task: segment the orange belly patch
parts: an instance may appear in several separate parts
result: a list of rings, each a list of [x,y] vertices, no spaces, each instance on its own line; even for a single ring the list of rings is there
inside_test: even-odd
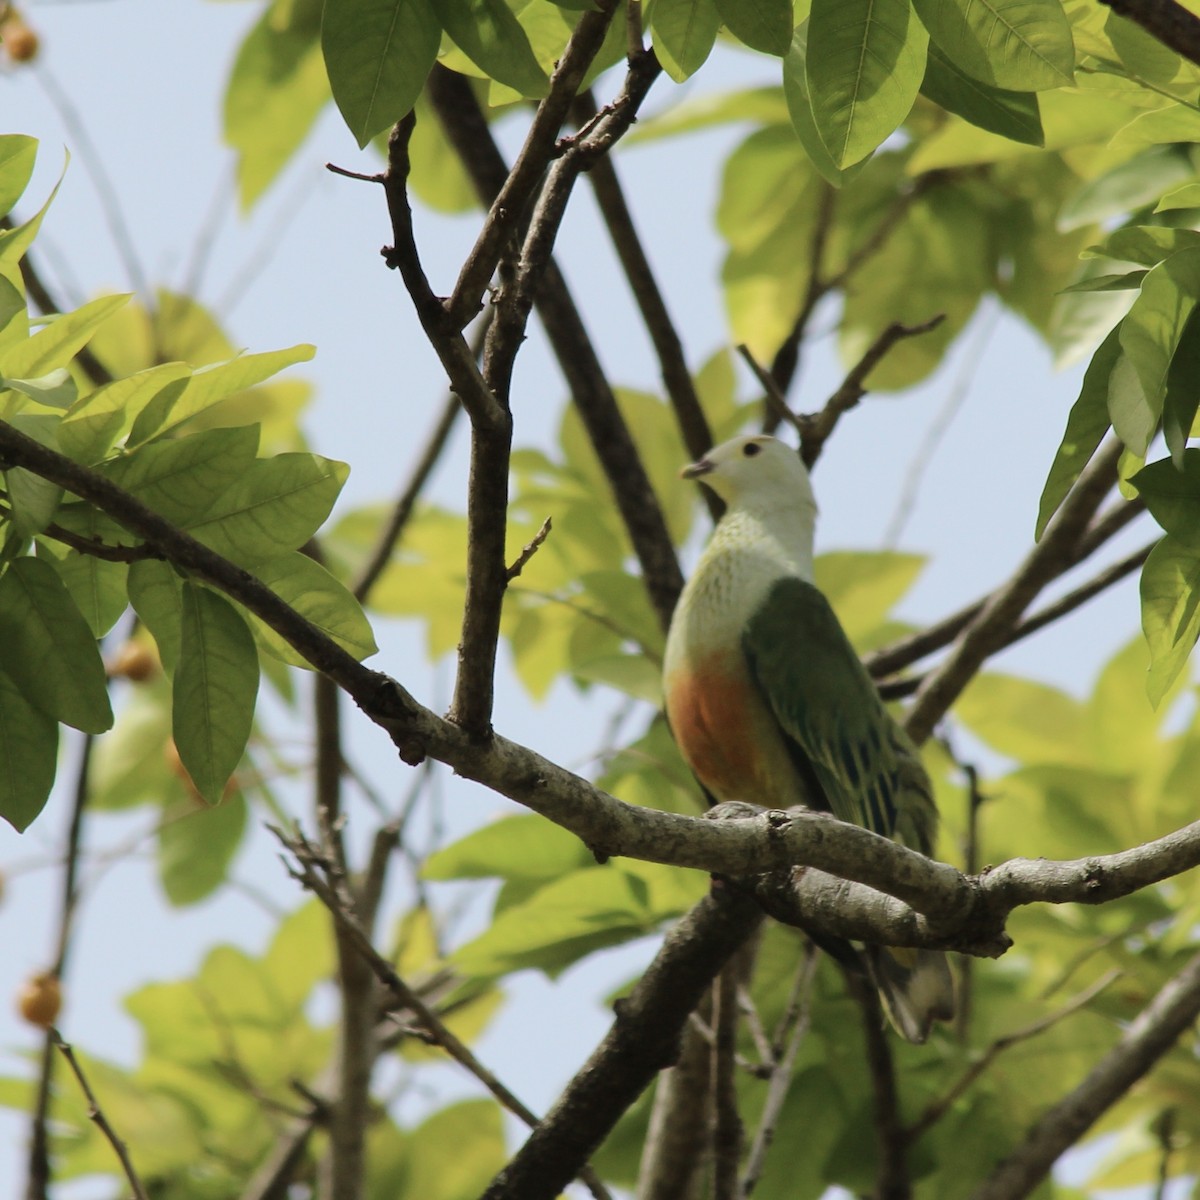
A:
[[[752,710],[761,703],[745,673],[711,662],[699,664],[695,672],[678,671],[667,681],[666,692],[667,712],[673,734],[687,763],[707,789],[720,801],[753,800],[761,788],[761,756],[758,752]]]

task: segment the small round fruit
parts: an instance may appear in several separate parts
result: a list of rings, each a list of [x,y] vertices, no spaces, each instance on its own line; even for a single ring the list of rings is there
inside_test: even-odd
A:
[[[37,33],[19,17],[10,17],[0,30],[4,48],[9,58],[14,62],[23,63],[31,61],[37,56],[40,46],[40,41]]]
[[[160,668],[157,658],[152,649],[142,641],[131,639],[121,646],[109,665],[109,673],[111,677],[118,678],[122,677],[134,682],[145,682],[158,674]]]
[[[56,1020],[61,1009],[62,997],[60,984],[56,975],[51,972],[42,972],[32,976],[22,985],[17,998],[17,1008],[23,1019],[39,1028],[46,1029],[52,1026]]]

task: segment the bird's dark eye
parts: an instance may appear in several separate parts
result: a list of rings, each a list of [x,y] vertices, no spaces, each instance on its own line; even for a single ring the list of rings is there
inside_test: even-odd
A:
[[[752,457],[760,453],[762,447],[760,443],[754,442],[747,442],[743,448],[743,455],[746,457]]]

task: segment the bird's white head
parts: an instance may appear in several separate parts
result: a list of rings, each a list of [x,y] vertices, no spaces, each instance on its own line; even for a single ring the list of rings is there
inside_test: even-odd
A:
[[[773,437],[765,436],[745,436],[732,439],[716,447],[701,459],[683,469],[682,477],[700,480],[731,507],[764,512],[783,510],[806,510],[810,518],[816,512],[816,503],[807,469],[795,451]]]

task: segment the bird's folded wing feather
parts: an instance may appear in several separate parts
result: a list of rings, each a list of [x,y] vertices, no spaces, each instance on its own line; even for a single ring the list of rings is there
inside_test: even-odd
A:
[[[815,586],[793,576],[776,581],[746,626],[742,642],[752,679],[778,722],[790,756],[811,789],[815,781],[833,815],[889,837],[894,832],[902,769],[887,711],[826,598]]]

